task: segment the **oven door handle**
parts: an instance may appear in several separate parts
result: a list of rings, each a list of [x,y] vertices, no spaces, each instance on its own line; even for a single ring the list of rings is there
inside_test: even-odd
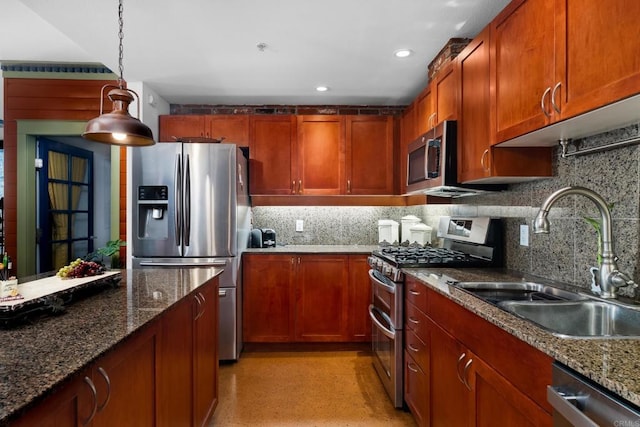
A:
[[[390,285],[382,281],[375,275],[380,273],[376,270],[370,269],[369,271],[369,275],[374,284],[381,287],[386,291],[392,294],[395,294],[395,287],[394,285]]]
[[[373,305],[369,305],[369,315],[371,319],[374,323],[381,331],[384,335],[393,340],[395,340],[395,331],[390,329],[379,321],[374,313],[375,312],[387,321],[393,327],[391,320],[386,314],[379,309]]]

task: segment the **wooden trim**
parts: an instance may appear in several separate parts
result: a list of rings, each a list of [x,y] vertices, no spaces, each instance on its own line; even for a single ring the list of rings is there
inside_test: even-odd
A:
[[[409,206],[431,204],[450,204],[452,199],[420,195],[390,196],[316,196],[294,195],[289,196],[269,195],[252,195],[251,201],[252,206]]]

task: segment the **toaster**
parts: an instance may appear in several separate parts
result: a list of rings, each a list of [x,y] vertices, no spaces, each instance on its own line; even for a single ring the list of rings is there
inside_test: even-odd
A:
[[[255,248],[268,248],[276,246],[276,234],[274,230],[269,228],[264,228],[260,229],[252,229],[250,237],[250,247]]]

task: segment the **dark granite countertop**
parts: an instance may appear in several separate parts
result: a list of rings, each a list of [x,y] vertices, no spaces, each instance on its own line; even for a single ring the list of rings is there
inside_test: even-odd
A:
[[[252,248],[246,249],[245,253],[276,254],[300,253],[321,254],[325,253],[334,254],[370,254],[374,249],[378,249],[378,245],[284,245],[271,248]]]
[[[201,285],[222,272],[221,268],[191,268],[187,269],[162,269],[122,270],[119,286],[105,289],[83,299],[69,304],[64,314],[37,319],[31,324],[0,328],[0,425],[4,424],[15,414],[49,393],[124,339],[158,317],[161,313]]]
[[[405,273],[418,279],[426,285],[457,303],[557,360],[634,404],[640,406],[640,339],[586,339],[558,337],[530,322],[523,320],[453,286],[446,285],[442,280],[436,284],[437,279],[446,276],[459,281],[494,281],[531,280],[559,285],[540,278],[528,276],[512,271],[493,269],[458,269],[435,268],[431,269],[404,269]]]

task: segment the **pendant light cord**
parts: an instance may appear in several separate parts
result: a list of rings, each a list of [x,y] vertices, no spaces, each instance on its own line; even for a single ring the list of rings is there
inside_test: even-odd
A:
[[[123,40],[124,36],[123,29],[123,0],[119,0],[118,18],[119,30],[118,34],[119,40],[119,54],[118,58],[119,68],[119,73],[118,84],[121,89],[124,88],[123,69]]]

